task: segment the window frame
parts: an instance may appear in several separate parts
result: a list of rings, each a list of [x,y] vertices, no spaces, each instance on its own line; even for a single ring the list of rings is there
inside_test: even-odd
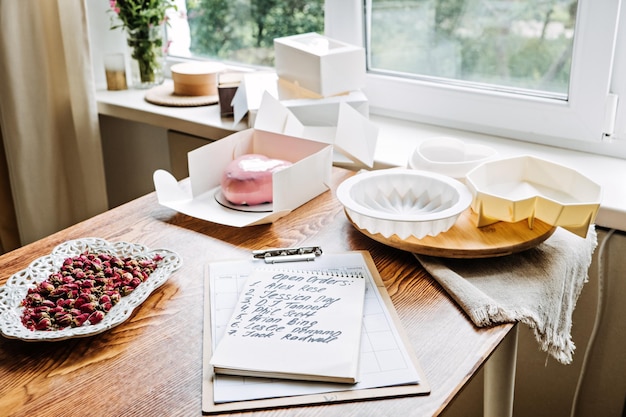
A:
[[[606,107],[610,101],[611,85],[616,83],[613,72],[619,21],[625,20],[620,0],[597,2],[590,0],[579,0],[572,63],[572,73],[568,100],[561,100],[472,88],[445,83],[388,76],[368,72],[364,92],[368,98],[372,114],[376,114],[431,124],[589,152],[626,158],[626,141],[603,135],[607,124]],[[326,0],[325,34],[330,37],[365,47],[367,28],[366,10],[370,0]]]

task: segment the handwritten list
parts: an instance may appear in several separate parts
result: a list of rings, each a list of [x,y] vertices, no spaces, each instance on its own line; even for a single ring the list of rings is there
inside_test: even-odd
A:
[[[210,361],[216,373],[331,382],[356,383],[357,379],[365,288],[365,280],[361,273],[348,271],[294,271],[269,268],[258,268],[248,277],[223,336],[216,348]]]

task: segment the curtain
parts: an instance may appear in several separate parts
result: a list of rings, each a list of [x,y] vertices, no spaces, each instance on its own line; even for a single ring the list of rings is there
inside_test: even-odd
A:
[[[20,246],[19,235],[17,228],[17,224],[8,175],[8,169],[5,156],[4,149],[1,145],[2,141],[2,134],[0,128],[0,254],[4,253],[17,248]]]
[[[85,0],[0,0],[0,125],[8,172],[0,181],[10,186],[20,243],[27,244],[108,209],[94,82],[89,48]],[[0,213],[4,217],[4,208]]]

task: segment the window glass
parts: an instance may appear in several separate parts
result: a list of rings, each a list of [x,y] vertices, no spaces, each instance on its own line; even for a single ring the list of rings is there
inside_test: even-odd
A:
[[[373,72],[424,78],[435,77],[443,81],[459,81],[471,83],[475,86],[566,98],[568,93],[577,2],[569,0],[372,0],[370,4],[369,31],[369,69]]]
[[[225,61],[252,65],[273,66],[273,39],[286,36],[310,32],[324,33],[324,0],[177,0],[179,7],[179,15],[185,17],[189,38],[188,44],[180,48],[176,47],[177,36],[183,41],[185,37],[177,32],[185,27],[172,24],[170,30],[174,29],[171,55],[177,55],[215,58]]]

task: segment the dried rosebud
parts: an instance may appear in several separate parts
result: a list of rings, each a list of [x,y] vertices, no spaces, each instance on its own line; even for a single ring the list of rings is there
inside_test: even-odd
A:
[[[84,313],[77,316],[74,316],[74,323],[75,327],[79,327],[83,325],[88,319],[90,315],[89,313]]]
[[[62,278],[62,283],[65,284],[71,284],[75,282],[75,280],[73,276],[71,275],[67,275]]]
[[[76,298],[74,302],[74,306],[75,308],[79,308],[84,304],[90,302],[90,301],[87,296],[85,296],[81,294],[80,296]]]
[[[129,272],[126,272],[122,274],[122,282],[125,284],[123,285],[128,285],[131,281],[133,279],[133,275]]]
[[[39,314],[47,314],[52,309],[48,306],[38,306],[33,309],[34,313]]]
[[[71,308],[69,311],[70,314],[75,317],[81,315],[82,313],[80,309],[76,308]]]
[[[49,329],[51,326],[51,320],[48,318],[42,318],[42,319],[38,321],[35,325],[35,329],[38,330],[49,330]]]
[[[104,317],[104,313],[101,311],[95,311],[89,315],[88,320],[91,324],[96,324],[102,321]]]
[[[94,285],[94,281],[89,279],[84,279],[86,280],[82,281],[81,286],[83,288],[92,288]]]
[[[64,328],[70,326],[73,322],[73,318],[71,314],[66,312],[65,313],[61,313],[59,314],[55,317],[55,321],[56,325],[60,328]]]
[[[53,284],[48,281],[44,281],[39,284],[39,286],[40,290],[45,293],[49,293],[53,291],[54,291],[55,287]]]
[[[28,304],[33,306],[40,305],[44,300],[43,296],[37,293],[33,293],[28,295],[22,304],[24,305]]]
[[[126,296],[130,294],[134,289],[135,288],[127,285],[120,288],[120,293],[122,296]]]
[[[49,293],[50,297],[55,298],[61,298],[66,296],[66,290],[62,287],[58,287],[56,288]]]
[[[57,306],[55,307],[50,309],[50,314],[55,314],[55,315],[64,311],[65,310],[61,307]]]
[[[84,313],[91,313],[95,311],[96,307],[96,306],[93,302],[89,302],[83,304],[79,307],[80,311]]]
[[[62,307],[63,309],[70,308],[73,306],[74,300],[70,299],[72,298],[68,298],[66,299],[58,299],[57,302],[57,307]]]

